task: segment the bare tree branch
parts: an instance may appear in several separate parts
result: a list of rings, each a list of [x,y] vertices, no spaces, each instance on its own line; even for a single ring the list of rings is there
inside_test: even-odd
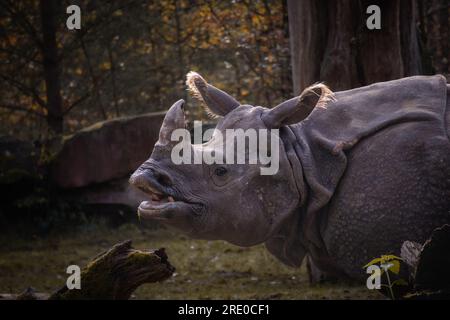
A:
[[[30,109],[27,108],[19,105],[13,104],[4,103],[0,102],[0,108],[2,108],[14,111],[23,112],[27,113],[40,117],[45,118],[46,116],[46,115],[38,111]]]
[[[45,101],[41,98],[40,97],[37,91],[31,88],[30,88],[14,79],[4,74],[0,74],[0,78],[2,79],[14,87],[18,89],[23,93],[28,96],[32,97],[41,107],[47,109],[47,105]]]

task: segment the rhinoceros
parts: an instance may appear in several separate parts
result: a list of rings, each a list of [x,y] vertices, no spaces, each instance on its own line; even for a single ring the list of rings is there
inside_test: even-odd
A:
[[[171,150],[176,143],[171,138],[171,132],[185,126],[184,101],[178,101],[167,112],[151,156],[131,176],[130,183],[146,192],[150,197],[137,208],[141,219],[154,219],[183,231],[192,237],[200,239],[221,239],[239,246],[250,246],[264,243],[269,252],[288,266],[299,267],[307,253],[319,269],[329,274],[357,279],[368,278],[363,266],[376,257],[387,254],[398,255],[403,241],[424,242],[435,228],[450,222],[450,89],[443,76],[416,76],[334,93],[323,84],[316,84],[304,90],[301,95],[288,100],[272,108],[242,104],[230,95],[208,83],[198,73],[190,72],[187,78],[187,84],[191,92],[205,104],[208,111],[219,118],[215,133],[204,145],[191,144],[191,149],[201,152],[201,147],[215,147],[216,132],[223,132],[227,129],[259,129],[278,130],[279,148],[279,171],[273,175],[260,175],[259,164],[174,164],[171,160]]]

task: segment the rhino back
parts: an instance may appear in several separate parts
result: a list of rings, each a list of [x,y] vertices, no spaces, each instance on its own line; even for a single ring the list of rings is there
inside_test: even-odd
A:
[[[399,254],[402,243],[407,240],[423,243],[435,228],[450,222],[450,142],[440,135],[434,136],[433,131],[426,123],[403,123],[379,132],[357,144],[348,154],[348,166],[330,203],[324,236],[327,251],[341,270],[351,276],[366,276],[362,267],[374,258],[386,254]]]
[[[337,102],[328,105],[326,109],[315,110],[307,120],[291,127],[297,138],[297,154],[301,161],[305,181],[309,188],[303,226],[303,235],[308,243],[308,250],[318,265],[329,265],[352,277],[365,277],[363,266],[372,259],[382,254],[397,253],[404,240],[423,241],[435,227],[450,222],[450,144],[448,132],[447,89],[445,78],[438,76],[428,77],[414,77],[377,84],[349,91],[337,93]]]

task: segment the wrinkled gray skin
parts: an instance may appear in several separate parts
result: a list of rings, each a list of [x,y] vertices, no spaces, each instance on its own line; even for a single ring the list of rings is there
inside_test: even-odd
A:
[[[175,227],[196,238],[225,240],[240,246],[248,246],[265,243],[269,251],[287,265],[299,266],[307,252],[317,267],[327,273],[359,279],[367,278],[363,266],[375,257],[388,253],[398,254],[404,240],[423,242],[434,228],[450,222],[450,111],[447,87],[442,77],[414,77],[344,92],[335,93],[336,101],[325,86],[310,87],[299,96],[270,109],[256,106],[242,105],[229,95],[213,87],[197,74],[189,73],[187,82],[192,92],[208,107],[209,111],[221,117],[216,128],[221,131],[227,128],[255,128],[280,129],[280,170],[273,176],[260,176],[259,165],[239,165],[173,164],[169,155],[175,142],[170,142],[170,134],[175,129],[184,127],[183,100],[178,101],[171,107],[162,126],[159,139],[150,158],[137,169],[130,179],[130,183],[149,193],[149,200],[140,205],[138,212],[142,219],[154,219]],[[214,147],[215,136],[204,145]]]

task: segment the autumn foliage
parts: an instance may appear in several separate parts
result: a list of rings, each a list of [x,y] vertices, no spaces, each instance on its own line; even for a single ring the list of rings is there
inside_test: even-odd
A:
[[[184,85],[185,75],[189,70],[199,70],[219,87],[225,88],[243,102],[272,106],[290,95],[291,87],[290,79],[287,11],[285,1],[258,0],[218,1],[194,0],[170,0],[156,1],[140,0],[101,2],[97,1],[56,1],[52,0],[6,1],[0,3],[0,108],[1,133],[32,139],[43,139],[56,132],[67,134],[100,120],[127,115],[167,109],[175,99],[187,98]],[[79,4],[82,15],[81,30],[67,30],[66,25],[66,7],[71,4]],[[46,86],[46,79],[59,82],[55,89]],[[55,41],[55,56],[51,57],[52,35]],[[192,110],[198,116],[204,116],[200,108]]]

